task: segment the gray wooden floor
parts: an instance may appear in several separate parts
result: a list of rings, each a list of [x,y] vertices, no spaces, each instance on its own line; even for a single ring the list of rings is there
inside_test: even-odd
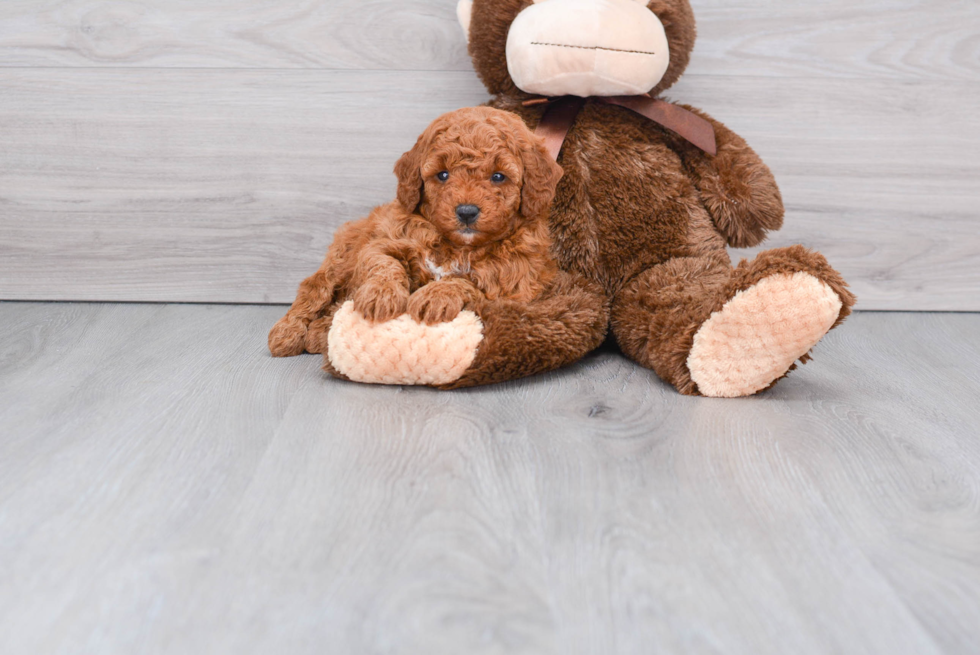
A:
[[[640,653],[975,653],[980,636],[980,314],[857,314],[818,347],[815,360],[765,395],[734,401],[683,398],[609,348],[562,372],[506,385],[454,393],[362,386],[323,378],[316,356],[274,361],[265,351],[265,334],[282,307],[0,303],[0,566],[0,650],[4,655],[60,653],[428,653]]]

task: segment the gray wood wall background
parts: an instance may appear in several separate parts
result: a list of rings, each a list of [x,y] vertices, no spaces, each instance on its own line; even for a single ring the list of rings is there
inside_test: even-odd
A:
[[[4,0],[0,5],[0,299],[290,303],[299,280],[316,268],[335,228],[394,196],[393,163],[431,119],[445,111],[482,102],[488,97],[472,70],[454,13],[456,0],[213,0],[66,0]],[[669,97],[700,106],[744,135],[774,169],[788,205],[787,226],[766,245],[800,243],[822,250],[853,284],[863,309],[978,311],[980,303],[980,1],[957,0],[693,0],[701,34],[689,72]]]

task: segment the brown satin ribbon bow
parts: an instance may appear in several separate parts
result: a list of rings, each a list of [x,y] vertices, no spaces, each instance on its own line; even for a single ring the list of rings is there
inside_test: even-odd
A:
[[[596,101],[624,107],[653,121],[674,132],[705,152],[713,156],[717,153],[716,134],[711,123],[683,107],[647,96],[617,96],[615,97],[594,97]],[[534,132],[544,138],[546,147],[554,160],[556,160],[569,130],[587,99],[571,96],[566,96],[553,101],[546,99],[534,99],[523,104],[528,105],[550,103]]]

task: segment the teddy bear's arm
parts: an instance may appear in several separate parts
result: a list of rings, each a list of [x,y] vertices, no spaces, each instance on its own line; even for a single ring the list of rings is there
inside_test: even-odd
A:
[[[730,246],[739,248],[755,246],[765,239],[767,232],[777,230],[782,226],[784,211],[781,195],[771,171],[741,137],[716,120],[693,107],[684,107],[709,121],[715,129],[718,151],[714,158],[685,142],[678,149],[701,195],[702,201],[720,232],[724,234]]]

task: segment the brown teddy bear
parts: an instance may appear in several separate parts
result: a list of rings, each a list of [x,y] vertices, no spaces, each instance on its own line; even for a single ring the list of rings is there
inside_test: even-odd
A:
[[[818,254],[799,246],[766,251],[732,268],[725,246],[752,247],[782,225],[783,205],[773,175],[743,139],[703,113],[658,99],[686,69],[695,39],[695,20],[687,0],[463,0],[457,8],[477,73],[494,96],[489,106],[515,113],[547,140],[565,173],[558,186],[550,221],[554,256],[562,272],[546,295],[528,304],[497,300],[472,309],[479,319],[460,327],[458,336],[450,324],[430,327],[442,332],[404,334],[382,323],[367,331],[332,321],[337,302],[310,324],[306,349],[325,353],[325,368],[335,375],[370,382],[420,383],[449,388],[497,382],[550,370],[575,361],[599,345],[610,331],[623,352],[685,393],[719,397],[746,396],[767,388],[808,358],[813,345],[848,315],[855,300],[840,275]],[[336,363],[381,361],[390,362],[381,366],[340,367]],[[448,362],[445,343],[466,344],[453,350]],[[398,360],[398,374],[392,377],[390,360]]]

